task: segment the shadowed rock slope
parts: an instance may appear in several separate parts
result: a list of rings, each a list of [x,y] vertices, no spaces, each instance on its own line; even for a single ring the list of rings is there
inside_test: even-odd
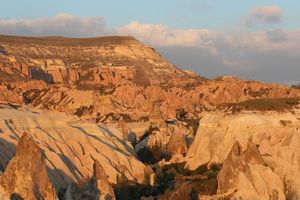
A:
[[[93,175],[90,180],[90,181],[85,184],[85,185],[80,187],[75,184],[71,184],[67,189],[63,199],[66,200],[80,200],[84,199],[91,200],[116,200],[113,189],[107,179],[107,176],[99,161],[95,160],[93,167]]]

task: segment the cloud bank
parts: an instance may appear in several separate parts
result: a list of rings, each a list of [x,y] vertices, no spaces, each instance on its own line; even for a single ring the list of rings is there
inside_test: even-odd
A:
[[[105,22],[104,18],[100,17],[91,17],[83,18],[66,13],[61,13],[51,17],[46,17],[34,19],[16,19],[0,20],[0,34],[26,35],[44,36],[45,35],[58,35],[74,37],[82,37],[102,35],[106,32]]]
[[[282,21],[282,10],[276,5],[269,5],[271,6],[266,6],[256,7],[252,9],[249,13],[246,18],[246,23],[248,26],[252,26],[256,24],[271,24],[278,23]]]
[[[156,46],[193,46],[198,45],[204,47],[208,47],[210,46],[209,42],[217,35],[217,32],[206,29],[172,29],[165,25],[159,24],[142,24],[137,21],[134,21],[122,27],[119,27],[115,29],[117,33],[121,34],[125,34],[132,35],[143,40],[148,42]]]
[[[260,31],[238,30],[225,31],[206,29],[174,29],[163,24],[144,24],[137,21],[134,21],[119,27],[109,28],[105,25],[105,19],[101,17],[89,17],[83,18],[66,13],[62,13],[52,17],[46,17],[35,19],[16,19],[0,20],[0,34],[26,35],[43,36],[56,35],[74,37],[91,37],[107,35],[131,35],[143,42],[155,48],[172,62],[180,67],[193,70],[204,76],[211,77],[226,74],[236,75],[246,79],[255,79],[265,81],[287,83],[298,82],[300,71],[300,30],[271,29]],[[276,6],[266,6],[252,9],[246,17],[251,24],[258,23],[277,23],[282,21],[282,11]]]

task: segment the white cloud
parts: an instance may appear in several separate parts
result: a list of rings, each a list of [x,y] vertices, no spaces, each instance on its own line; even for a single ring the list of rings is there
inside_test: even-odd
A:
[[[254,50],[260,52],[277,52],[281,51],[282,52],[289,53],[292,55],[299,54],[300,46],[300,30],[291,30],[287,31],[281,30],[270,30],[272,31],[249,32],[241,32],[226,34],[224,42],[234,49]]]
[[[266,6],[256,7],[251,10],[247,16],[245,20],[247,26],[252,26],[256,24],[268,24],[277,23],[282,21],[282,12],[281,8],[276,5],[269,5],[271,6]]]
[[[121,27],[115,28],[114,32],[119,35],[130,35],[135,37],[143,42],[147,43],[155,47],[193,47],[205,49],[215,56],[218,56],[220,50],[220,46],[224,45],[236,51],[244,51],[251,50],[261,52],[284,51],[295,53],[295,50],[300,50],[300,31],[296,30],[285,31],[280,29],[254,32],[230,31],[224,32],[206,29],[173,29],[165,25],[159,24],[142,24],[135,21]]]
[[[159,49],[170,61],[183,67],[194,67],[192,69],[211,77],[215,75],[224,74],[231,74],[253,79],[268,80],[286,81],[287,80],[297,80],[300,70],[298,63],[300,62],[300,30],[286,30],[280,29],[261,31],[221,31],[201,28],[195,29],[175,29],[162,24],[145,24],[135,21],[125,25],[111,29],[106,28],[104,18],[100,17],[88,17],[84,18],[65,13],[62,13],[52,17],[46,17],[35,19],[16,19],[0,20],[0,34],[27,35],[54,35],[78,37],[89,37],[100,36],[108,34],[113,35],[130,35],[135,37],[141,41]],[[252,24],[257,22],[264,23],[274,23],[281,20],[281,10],[275,6],[254,8],[248,17]],[[196,66],[201,68],[197,70]]]
[[[172,29],[165,25],[159,24],[142,24],[136,21],[134,21],[124,26],[115,28],[117,33],[123,35],[131,35],[143,41],[145,41],[152,45],[157,46],[183,46],[187,47],[194,46],[205,48],[211,48],[214,46],[213,42],[219,33],[216,31],[205,29]]]
[[[78,37],[88,37],[99,36],[107,34],[122,35],[130,35],[135,37],[143,42],[155,47],[193,47],[205,49],[214,56],[218,56],[221,45],[226,45],[232,49],[241,50],[251,49],[258,51],[274,51],[281,50],[293,52],[300,49],[300,30],[289,31],[279,30],[281,29],[257,32],[238,32],[230,31],[224,32],[207,29],[174,29],[162,24],[145,24],[135,21],[120,27],[112,29],[106,28],[104,18],[100,17],[88,17],[84,18],[65,13],[61,13],[51,17],[46,17],[34,19],[14,19],[0,20],[0,34],[27,35],[56,35]],[[271,6],[267,7],[261,7],[253,13],[269,13],[265,16],[271,16],[279,10],[276,6]]]
[[[89,17],[83,18],[66,13],[61,13],[51,17],[45,17],[34,19],[16,19],[0,20],[0,34],[25,35],[41,35],[39,36],[48,35],[59,35],[77,37],[97,36],[101,35],[106,32],[104,19],[101,17]]]

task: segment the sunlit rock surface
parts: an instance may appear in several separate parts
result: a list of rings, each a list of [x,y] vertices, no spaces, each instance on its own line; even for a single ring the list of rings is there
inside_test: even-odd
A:
[[[240,152],[246,151],[244,156],[247,161],[249,168],[254,171],[252,176],[262,174],[275,173],[281,178],[281,184],[285,180],[290,184],[293,191],[299,196],[300,192],[299,188],[299,171],[300,163],[298,162],[300,158],[300,147],[299,143],[300,129],[300,113],[298,107],[291,111],[280,112],[276,111],[244,111],[236,113],[223,113],[219,111],[209,113],[200,120],[200,126],[193,142],[188,151],[186,158],[187,162],[185,167],[188,169],[195,169],[203,165],[211,166],[215,164],[220,164],[224,162],[228,156],[232,154],[232,147],[238,140]],[[261,157],[252,155],[259,155],[254,146],[258,146]],[[248,140],[254,142],[249,147]],[[255,190],[258,190],[265,187],[259,187]],[[244,174],[241,178],[245,179]],[[263,167],[265,164],[268,168]]]
[[[9,163],[4,172],[0,178],[0,199],[27,199],[29,200],[42,199],[57,200],[56,192],[49,178],[47,173],[46,158],[43,151],[26,132],[21,137],[16,149],[16,154]]]
[[[145,178],[145,165],[138,161],[134,151],[130,143],[122,140],[120,132],[115,128],[88,122],[78,121],[78,117],[69,116],[62,113],[36,110],[34,111],[9,107],[3,105],[0,109],[0,128],[1,132],[0,137],[1,149],[0,153],[1,161],[1,168],[5,169],[15,154],[17,145],[21,137],[23,132],[27,132],[30,137],[34,140],[38,147],[44,151],[45,163],[49,177],[58,192],[72,183],[77,183],[84,182],[92,176],[93,172],[93,163],[98,160],[108,177],[108,181],[115,184],[121,168],[124,168],[123,173],[129,180],[139,183],[143,183]]]

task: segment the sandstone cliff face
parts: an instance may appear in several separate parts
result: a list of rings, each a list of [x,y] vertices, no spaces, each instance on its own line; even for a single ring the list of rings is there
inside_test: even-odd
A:
[[[56,192],[49,178],[47,173],[45,156],[43,152],[28,134],[24,133],[22,136],[18,145],[16,149],[16,154],[9,163],[0,179],[0,189],[3,199],[12,199],[16,198],[32,200],[38,199],[42,199],[57,200]]]
[[[73,83],[85,85],[93,85],[100,84],[105,85],[114,84],[114,85],[129,81],[141,84],[154,84],[161,83],[162,79],[168,80],[167,77],[172,79],[183,76],[190,77],[194,76],[176,68],[165,60],[151,48],[142,44],[138,41],[131,37],[108,37],[84,39],[61,38],[57,37],[37,38],[16,37],[8,36],[1,36],[0,40],[2,48],[5,54],[1,54],[0,60],[3,66],[9,66],[19,71],[21,75],[36,79],[41,79],[49,83],[71,84]]]

